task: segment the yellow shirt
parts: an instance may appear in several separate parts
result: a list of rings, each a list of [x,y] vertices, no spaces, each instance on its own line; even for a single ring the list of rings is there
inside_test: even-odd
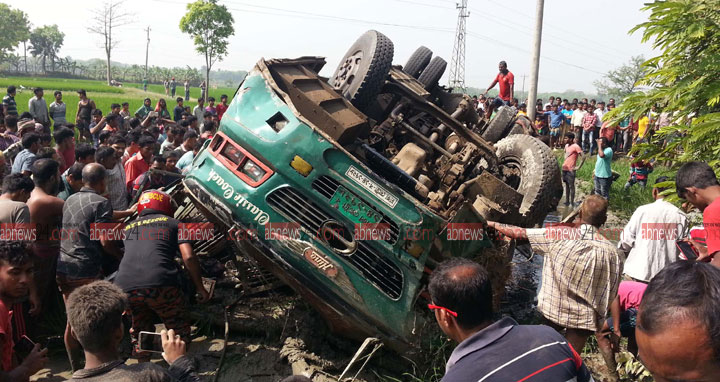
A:
[[[638,122],[638,136],[640,137],[644,137],[646,133],[648,125],[649,125],[649,120],[648,116],[643,116]]]

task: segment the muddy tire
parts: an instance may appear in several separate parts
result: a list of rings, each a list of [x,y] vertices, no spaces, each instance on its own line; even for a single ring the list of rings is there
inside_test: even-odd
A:
[[[392,41],[387,37],[379,32],[372,30],[365,33],[352,45],[343,58],[330,80],[330,84],[356,107],[362,111],[373,102],[384,84],[392,64],[394,49]]]
[[[422,72],[418,78],[418,81],[424,85],[425,89],[429,90],[436,86],[441,78],[445,71],[447,66],[447,62],[439,56],[435,56],[425,68]]]
[[[432,51],[428,48],[424,46],[421,46],[415,50],[415,51],[410,57],[407,62],[403,67],[403,71],[414,78],[418,78],[422,71],[427,67],[431,60],[432,56]]]
[[[524,196],[519,211],[525,226],[532,226],[543,222],[547,214],[555,209],[562,196],[562,185],[559,165],[550,148],[537,138],[528,135],[516,134],[504,138],[495,145],[500,169],[501,179]]]
[[[518,134],[526,134],[524,127],[519,123],[516,122],[510,130],[507,135],[508,136]]]
[[[491,143],[496,143],[506,136],[507,136],[510,130],[513,126],[514,110],[508,106],[503,106],[498,109],[494,118],[490,122],[488,126],[482,135],[483,139]]]

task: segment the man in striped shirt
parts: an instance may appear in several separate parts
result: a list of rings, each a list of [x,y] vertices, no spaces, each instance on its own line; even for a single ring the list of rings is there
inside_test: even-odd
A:
[[[486,381],[491,382],[522,381],[564,381],[588,382],[593,380],[579,355],[562,336],[550,327],[539,325],[520,325],[508,316],[493,323],[492,290],[488,272],[479,264],[468,259],[456,258],[443,263],[433,271],[429,285],[429,290],[432,302],[428,307],[434,311],[437,323],[446,335],[459,343],[448,361],[442,382]]]

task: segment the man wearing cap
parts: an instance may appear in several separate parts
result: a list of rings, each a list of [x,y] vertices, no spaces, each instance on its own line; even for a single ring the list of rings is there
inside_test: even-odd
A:
[[[178,220],[173,218],[174,208],[171,197],[166,193],[154,190],[143,193],[140,197],[138,205],[138,218],[127,224],[124,231],[125,255],[120,264],[115,283],[127,293],[132,314],[132,326],[131,335],[137,353],[138,335],[141,331],[155,332],[156,316],[164,323],[167,329],[172,329],[188,343],[190,332],[190,323],[183,317],[187,300],[180,287],[179,278],[180,273],[175,258],[179,249],[183,262],[193,284],[199,294],[198,302],[206,302],[209,298],[209,293],[205,289],[202,282],[199,262],[193,251],[190,239]],[[139,354],[142,359],[148,358],[150,354]]]

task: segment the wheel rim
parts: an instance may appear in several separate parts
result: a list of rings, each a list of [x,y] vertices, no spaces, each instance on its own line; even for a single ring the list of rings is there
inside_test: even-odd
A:
[[[348,88],[352,86],[363,59],[364,55],[363,50],[359,50],[350,55],[349,55],[338,69],[336,75],[333,79],[333,85],[335,89],[344,93],[348,92]]]
[[[519,189],[522,179],[521,162],[519,158],[509,156],[504,158],[499,164],[501,170],[501,174],[503,182],[517,191]]]

